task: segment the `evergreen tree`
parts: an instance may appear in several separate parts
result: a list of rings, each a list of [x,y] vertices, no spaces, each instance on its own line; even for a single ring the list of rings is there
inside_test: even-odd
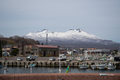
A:
[[[19,49],[16,48],[12,50],[10,54],[10,55],[15,56],[18,54],[19,50]]]

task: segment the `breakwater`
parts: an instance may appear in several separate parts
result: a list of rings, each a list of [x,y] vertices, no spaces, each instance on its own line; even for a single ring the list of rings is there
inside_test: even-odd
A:
[[[27,67],[31,64],[35,64],[36,67],[59,67],[59,61],[7,61],[7,67]],[[93,61],[83,61],[85,62],[73,61],[68,62],[66,61],[61,61],[60,64],[61,62],[61,67],[67,67],[69,65],[71,67],[77,67],[81,64],[83,63],[87,63],[87,65],[92,66],[90,65],[97,63],[101,63],[99,62],[95,61],[97,62]],[[111,62],[115,65],[113,66],[116,66],[117,69],[120,69],[120,62]],[[0,65],[5,66],[5,62],[4,61],[0,61]],[[108,62],[108,61],[106,61],[105,63],[107,66]]]
[[[87,79],[92,80],[120,80],[120,74],[118,73],[103,73],[105,74],[101,73],[33,73],[31,74],[1,74],[0,76],[0,80],[89,80]]]

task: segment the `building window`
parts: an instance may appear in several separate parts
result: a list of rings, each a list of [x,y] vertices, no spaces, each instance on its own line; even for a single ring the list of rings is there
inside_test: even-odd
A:
[[[31,55],[34,55],[34,53],[31,53]]]
[[[41,51],[41,49],[38,50]]]
[[[26,54],[30,54],[30,52],[26,52]]]
[[[31,49],[31,47],[32,46],[28,45],[27,44],[26,49]]]
[[[6,50],[6,48],[3,49]]]

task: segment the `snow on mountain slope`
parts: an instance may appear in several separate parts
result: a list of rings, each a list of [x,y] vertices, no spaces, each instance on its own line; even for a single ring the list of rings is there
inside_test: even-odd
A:
[[[67,41],[69,40],[76,41],[76,40],[86,42],[96,42],[94,41],[99,42],[102,40],[104,40],[92,34],[90,34],[80,29],[70,29],[69,31],[63,32],[52,32],[45,29],[43,30],[40,32],[31,32],[26,35],[25,36],[25,37],[30,38],[37,40],[44,41],[46,40],[46,34],[48,34],[48,41],[50,42],[52,40]]]

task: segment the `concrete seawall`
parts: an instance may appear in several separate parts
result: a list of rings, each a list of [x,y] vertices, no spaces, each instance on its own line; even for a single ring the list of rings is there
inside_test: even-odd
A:
[[[29,66],[31,64],[35,64],[36,67],[58,67],[59,65],[59,61],[8,61],[7,64],[8,67],[22,67]],[[67,67],[69,63],[70,67],[78,67],[78,65],[83,63],[84,62],[72,61],[69,62],[65,61],[61,61],[61,66],[63,67]],[[117,67],[115,68],[120,69],[120,62],[113,62],[113,64]],[[95,64],[97,62],[94,62],[86,61],[87,65],[91,66],[91,64]],[[0,61],[0,65],[5,66],[5,62],[4,61]],[[106,64],[109,62],[104,63]]]
[[[43,74],[39,73],[35,73],[33,74],[1,74],[0,76],[0,80],[120,80],[120,74],[118,73],[108,73],[104,74],[100,73],[41,73]]]

